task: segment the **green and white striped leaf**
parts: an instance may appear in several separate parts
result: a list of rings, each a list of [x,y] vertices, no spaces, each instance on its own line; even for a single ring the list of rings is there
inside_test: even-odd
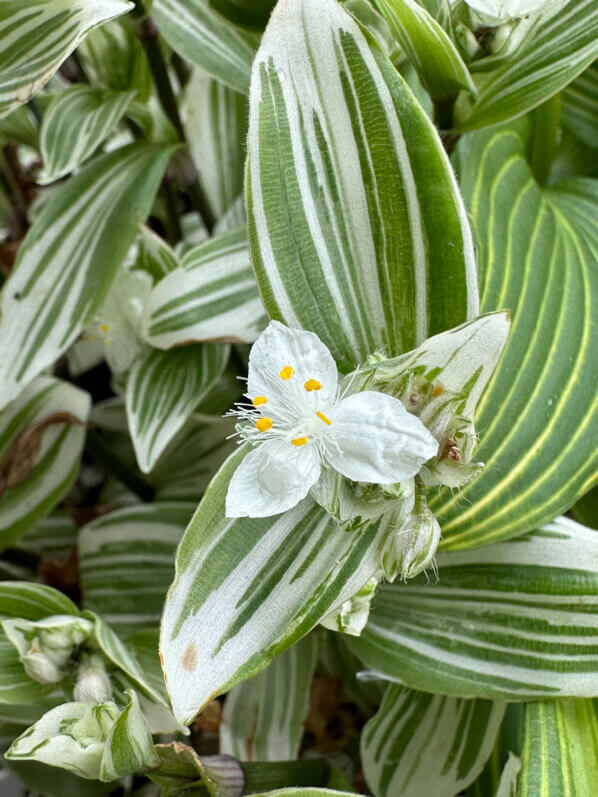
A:
[[[51,77],[63,62],[76,48],[91,29],[130,10],[134,5],[124,0],[29,0],[25,3],[20,0],[0,0],[0,117],[8,114],[11,110],[28,101]]]
[[[200,344],[166,352],[154,350],[135,361],[127,380],[126,393],[127,417],[138,464],[143,472],[148,473],[166,447],[198,405],[222,375],[229,356],[229,347],[217,344]]]
[[[499,730],[493,750],[481,774],[476,780],[465,792],[466,797],[487,797],[491,795],[495,797],[517,797],[515,792],[517,775],[521,766],[520,758],[521,726],[521,719],[524,703],[512,703],[507,703],[505,714]]]
[[[399,686],[389,685],[377,714],[366,725],[361,736],[361,759],[366,780],[376,797],[420,797],[425,794],[441,797],[452,797],[459,793],[479,775],[492,750],[505,710],[505,703],[483,700],[465,700],[412,691]]]
[[[72,385],[50,377],[40,376],[24,389],[20,395],[0,412],[0,549],[8,547],[50,513],[69,490],[78,473],[85,436],[85,428],[90,408],[90,395]]]
[[[134,690],[128,690],[127,695],[129,701],[112,727],[106,740],[101,762],[99,774],[99,780],[109,782],[134,773],[139,773],[157,766],[161,761],[154,748],[152,737],[139,704],[139,700]]]
[[[264,792],[257,794],[253,794],[253,797],[355,797],[355,792],[348,792],[322,788],[312,788],[306,787],[294,788],[289,788],[277,789],[273,791]]]
[[[114,277],[136,235],[138,219],[147,215],[173,149],[141,144],[135,144],[95,159],[56,191],[36,219],[20,248],[15,266],[3,288],[0,321],[0,382],[3,386],[0,407],[14,398],[34,377],[58,358],[79,335],[84,325],[103,301]]]
[[[445,548],[461,548],[485,544],[536,528],[568,509],[598,479],[598,405],[594,391],[598,374],[598,272],[594,266],[598,257],[598,238],[593,220],[598,212],[598,180],[578,178],[543,191],[534,180],[525,157],[526,145],[525,126],[520,124],[471,136],[461,183],[479,244],[483,312],[507,307],[512,313],[511,333],[495,375],[477,407],[476,426],[481,441],[476,456],[487,466],[457,494],[445,490],[429,501],[442,527]]]
[[[65,558],[76,549],[78,533],[78,528],[72,517],[64,510],[57,510],[39,522],[19,540],[17,545],[18,549],[36,556],[40,556],[44,559],[56,559]]]
[[[412,64],[416,67],[420,79],[432,98],[436,101],[446,100],[456,96],[462,88],[475,95],[476,89],[468,69],[450,38],[443,28],[425,8],[414,0],[374,0],[375,4],[386,19]]]
[[[272,14],[253,67],[248,145],[247,195],[251,252],[262,297],[271,317],[316,332],[331,350],[341,370],[348,371],[380,347],[391,357],[413,348],[430,335],[455,326],[478,313],[474,255],[467,218],[447,157],[433,126],[390,61],[335,0],[280,0]]]
[[[139,239],[139,250],[135,268],[147,271],[153,278],[155,282],[158,282],[179,266],[179,260],[173,249],[158,235],[150,228],[145,225],[141,225]]]
[[[122,92],[118,93],[85,85],[75,85],[57,95],[50,104],[44,115],[40,133],[41,153],[44,164],[44,171],[39,183],[50,183],[75,170],[91,156],[110,134],[121,119],[135,95],[130,92]]]
[[[215,340],[245,342],[253,342],[267,324],[267,317],[258,290],[249,255],[246,228],[242,227],[224,233],[190,250],[184,257],[181,265],[155,286],[147,306],[144,322],[144,335],[150,344],[159,348],[168,348],[196,341]]]
[[[598,55],[598,5],[592,0],[570,0],[562,9],[540,25],[511,58],[501,59],[496,69],[480,75],[478,97],[473,107],[464,103],[456,109],[456,127],[462,132],[500,123],[517,117],[534,108],[560,91],[589,66]],[[486,68],[483,59],[479,63],[479,68]]]
[[[241,761],[286,761],[297,759],[304,729],[303,725],[309,708],[310,688],[316,664],[318,649],[316,636],[311,634],[273,660],[269,666],[255,677],[237,686],[227,695],[220,725],[220,754],[230,754]]]
[[[595,62],[572,82],[562,94],[562,104],[561,123],[589,147],[598,148],[598,63]]]
[[[195,65],[234,90],[244,93],[248,91],[251,66],[255,53],[256,37],[235,25],[215,10],[212,5],[204,0],[155,0],[152,7],[152,12],[159,27],[161,35],[174,50]]]
[[[308,497],[291,511],[279,516],[261,519],[242,518],[231,520],[225,517],[225,498],[230,477],[248,450],[243,447],[227,461],[212,482],[186,532],[177,554],[175,580],[167,596],[162,620],[161,643],[167,685],[176,718],[186,725],[211,699],[261,671],[270,660],[307,634],[323,617],[360,589],[377,570],[379,549],[390,532],[379,522],[350,533],[341,530],[327,514]]]
[[[509,756],[503,768],[495,797],[516,797],[518,775],[521,768],[521,762],[519,758],[510,752]]]
[[[596,794],[598,790],[598,720],[591,700],[568,700],[564,701],[544,701],[530,703],[524,707],[523,722],[523,746],[521,758],[521,769],[518,779],[517,797],[535,797],[543,794],[552,797],[579,797]]]
[[[421,577],[407,585],[394,584],[380,587],[362,638],[346,638],[349,645],[369,668],[387,679],[421,690],[465,698],[475,697],[523,700],[551,696],[598,696],[598,534],[566,518],[559,518],[554,523],[523,537],[472,550],[443,553],[438,556],[439,583],[428,585]]]
[[[181,110],[192,157],[200,177],[201,183],[216,218],[220,219],[243,190],[245,156],[247,132],[247,100],[245,95],[233,90],[195,68],[186,87],[184,103]]]
[[[183,503],[152,503],[117,510],[101,517],[81,529],[78,542],[78,554],[80,581],[83,598],[83,607],[99,614],[123,638],[134,632],[157,627],[166,593],[174,575],[174,553],[195,506]]]
[[[32,680],[27,674],[20,660],[18,651],[2,630],[0,632],[0,703],[17,705],[24,704],[35,704],[48,695],[56,688],[56,684],[43,684]]]

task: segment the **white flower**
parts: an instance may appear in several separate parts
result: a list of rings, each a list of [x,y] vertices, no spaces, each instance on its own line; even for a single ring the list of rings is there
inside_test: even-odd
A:
[[[549,0],[466,0],[467,4],[478,13],[484,22],[490,24],[498,24],[510,20],[525,17],[531,14],[535,14],[549,4]]]
[[[400,401],[383,393],[367,391],[342,397],[339,393],[338,374],[332,354],[314,333],[289,328],[273,320],[255,343],[250,353],[247,396],[252,404],[242,405],[232,413],[244,419],[237,429],[242,439],[254,443],[255,447],[243,460],[230,481],[226,501],[227,517],[263,517],[278,514],[295,506],[319,480],[323,466],[330,467],[352,481],[380,484],[392,484],[413,477],[425,462],[437,453],[438,443],[417,417],[408,412]]]

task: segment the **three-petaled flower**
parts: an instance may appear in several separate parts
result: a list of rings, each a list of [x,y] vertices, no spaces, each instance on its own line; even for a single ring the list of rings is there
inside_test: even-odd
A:
[[[274,515],[290,509],[305,497],[318,481],[323,467],[330,467],[351,481],[384,484],[396,483],[415,476],[423,464],[437,453],[438,443],[418,418],[408,412],[398,399],[380,392],[365,391],[343,396],[340,392],[337,367],[329,350],[314,333],[290,328],[273,320],[253,345],[249,360],[247,396],[251,403],[238,405],[232,413],[243,420],[236,428],[241,438],[256,445],[242,461],[230,481],[226,501],[226,516],[231,517],[262,517]]]

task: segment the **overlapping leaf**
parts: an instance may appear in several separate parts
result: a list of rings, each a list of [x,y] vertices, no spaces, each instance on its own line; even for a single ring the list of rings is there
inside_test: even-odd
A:
[[[430,335],[460,323],[478,312],[473,250],[464,209],[442,145],[429,120],[392,65],[374,42],[334,0],[280,0],[272,15],[253,68],[250,108],[247,191],[251,252],[262,296],[270,316],[315,331],[332,351],[341,369],[349,369],[381,346],[392,356],[414,347]]]
[[[134,5],[124,0],[29,0],[25,3],[20,0],[0,0],[0,116],[6,115],[14,108],[26,102],[46,83],[72,51],[76,48],[89,30],[130,10]]]
[[[85,438],[85,429],[90,407],[90,396],[71,384],[49,377],[38,377],[12,402],[0,412],[0,548],[6,548],[51,512],[68,491],[76,477],[80,466],[80,458]]]
[[[45,169],[42,182],[52,182],[73,171],[92,155],[110,134],[125,112],[135,95],[129,92],[113,92],[82,85],[76,85],[57,95],[44,114],[41,130],[41,152]]]
[[[541,530],[519,538],[468,551],[444,553],[438,559],[440,583],[411,582],[408,586],[397,584],[380,587],[365,631],[359,639],[348,639],[348,643],[367,666],[387,678],[420,690],[461,697],[527,699],[548,696],[594,696],[598,694],[598,535],[593,531],[563,517]]]
[[[3,288],[0,321],[0,382],[3,386],[0,407],[14,398],[26,384],[65,351],[106,296],[111,283],[135,236],[138,219],[147,216],[172,149],[140,144],[135,144],[95,159],[60,188],[36,219],[20,248],[15,266]]]
[[[594,149],[598,148],[598,63],[594,63],[569,85],[562,96],[562,111],[561,118],[562,124],[586,144]]]
[[[246,93],[248,89],[251,66],[255,51],[255,37],[234,24],[217,12],[211,4],[202,0],[155,0],[152,10],[160,29],[160,33],[173,49],[212,76],[239,92]]]
[[[519,116],[537,106],[564,88],[598,56],[598,7],[594,0],[570,0],[564,8],[541,24],[512,57],[500,60],[496,68],[480,75],[478,97],[473,107],[461,106],[456,126],[463,131],[497,124]],[[480,68],[486,68],[483,58],[479,63]]]
[[[457,494],[444,491],[429,501],[442,526],[444,547],[459,548],[483,544],[536,528],[570,507],[595,482],[598,475],[598,406],[594,390],[598,374],[598,362],[594,354],[598,345],[598,274],[595,264],[598,253],[598,237],[592,220],[598,211],[598,181],[579,178],[542,191],[533,178],[525,156],[525,126],[517,125],[473,135],[461,182],[479,244],[483,311],[506,308],[512,311],[512,328],[502,360],[476,412],[476,427],[481,436],[477,457],[487,464],[483,471]]]
[[[215,478],[187,529],[177,555],[175,580],[167,597],[162,620],[161,646],[168,689],[177,719],[188,724],[198,711],[214,697],[262,670],[273,657],[300,639],[329,612],[360,589],[377,569],[377,551],[386,539],[388,531],[378,522],[353,533],[342,531],[328,515],[309,498],[290,511],[280,516],[260,519],[226,519],[224,511],[225,496],[231,476],[247,451],[243,449],[228,460]]]
[[[143,472],[149,472],[168,444],[221,376],[229,356],[229,347],[217,344],[203,344],[195,346],[188,346],[169,352],[153,350],[135,362],[127,379],[126,404],[129,427],[139,466]]]
[[[419,797],[424,793],[436,797],[454,797],[473,781],[481,771],[492,749],[505,709],[505,703],[483,700],[465,700],[417,692],[390,684],[378,712],[364,727],[361,743],[361,758],[366,779],[376,797]]]
[[[253,341],[266,325],[267,319],[258,291],[249,256],[246,228],[237,229],[220,235],[190,250],[184,257],[180,266],[156,285],[148,302],[144,323],[146,340],[158,348],[167,348],[195,341],[210,340]]]

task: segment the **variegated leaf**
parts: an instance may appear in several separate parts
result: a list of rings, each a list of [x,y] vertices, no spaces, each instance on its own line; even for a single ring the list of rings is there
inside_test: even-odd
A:
[[[126,405],[129,427],[139,466],[146,473],[150,471],[165,448],[209,391],[221,377],[229,356],[229,347],[217,344],[201,344],[181,348],[168,352],[153,350],[135,362],[128,376],[126,390]]]
[[[282,652],[304,636],[329,612],[359,590],[378,568],[377,554],[389,531],[378,522],[355,532],[342,531],[328,515],[308,497],[291,511],[279,516],[260,519],[243,518],[231,520],[225,517],[225,498],[231,476],[247,451],[244,447],[226,462],[215,478],[187,529],[177,555],[175,580],[166,598],[161,629],[161,648],[167,685],[177,719],[187,725],[212,698],[262,670],[275,655]]]
[[[125,0],[23,0],[0,0],[0,116],[4,116],[14,108],[28,101],[50,78],[91,29],[130,10],[134,4]]]
[[[220,753],[227,754],[244,761],[281,761],[297,759],[303,732],[303,727],[309,706],[310,687],[316,664],[318,650],[316,637],[313,633],[274,659],[266,669],[253,678],[237,686],[227,695],[219,730],[220,738]]]
[[[387,679],[421,690],[460,697],[504,698],[518,700],[554,696],[598,696],[598,534],[566,518],[558,518],[554,523],[523,537],[472,550],[443,553],[438,557],[439,583],[427,585],[422,578],[407,585],[394,584],[380,587],[372,609],[369,622],[360,639],[348,638],[348,644],[369,668]]]
[[[595,62],[567,87],[562,96],[561,124],[569,130],[582,141],[590,147],[594,149],[598,148],[598,63]]]
[[[224,233],[188,251],[184,257],[181,266],[158,283],[154,288],[147,306],[144,323],[145,337],[154,347],[167,348],[192,342],[210,340],[252,342],[265,327],[267,319],[250,262],[246,228],[242,227]]]
[[[151,229],[145,225],[141,225],[139,240],[139,249],[136,268],[145,270],[158,282],[179,266],[179,258],[173,249],[158,235]]]
[[[413,691],[399,686],[389,685],[377,714],[365,726],[361,740],[361,759],[366,779],[376,797],[420,797],[424,793],[436,797],[452,797],[459,793],[479,775],[491,751],[505,711],[505,703],[485,700],[466,700]]]
[[[140,772],[156,767],[160,761],[159,757],[155,751],[152,737],[139,704],[139,699],[133,690],[129,690],[127,694],[128,702],[112,727],[105,742],[99,773],[99,780],[107,782],[113,781],[125,776]]]
[[[90,408],[90,395],[70,384],[50,377],[40,376],[24,389],[20,395],[0,412],[0,548],[8,547],[51,512],[69,490],[79,471],[81,454],[85,438],[85,428]]]
[[[113,92],[84,85],[75,85],[57,95],[50,104],[44,115],[41,130],[41,153],[44,164],[44,172],[40,183],[50,183],[75,170],[91,156],[110,134],[121,119],[135,95],[130,92]]]
[[[0,407],[11,400],[39,373],[64,353],[102,302],[118,269],[135,237],[139,217],[144,218],[148,213],[166,165],[174,149],[141,144],[135,144],[95,159],[59,189],[34,222],[21,246],[13,271],[3,287],[0,322],[0,382],[3,386]]]
[[[253,68],[250,102],[247,192],[251,252],[262,296],[271,317],[316,332],[331,350],[341,370],[348,370],[380,347],[391,357],[413,348],[432,334],[457,325],[478,313],[474,253],[467,218],[447,157],[433,126],[389,60],[335,0],[280,0],[272,14]]]

